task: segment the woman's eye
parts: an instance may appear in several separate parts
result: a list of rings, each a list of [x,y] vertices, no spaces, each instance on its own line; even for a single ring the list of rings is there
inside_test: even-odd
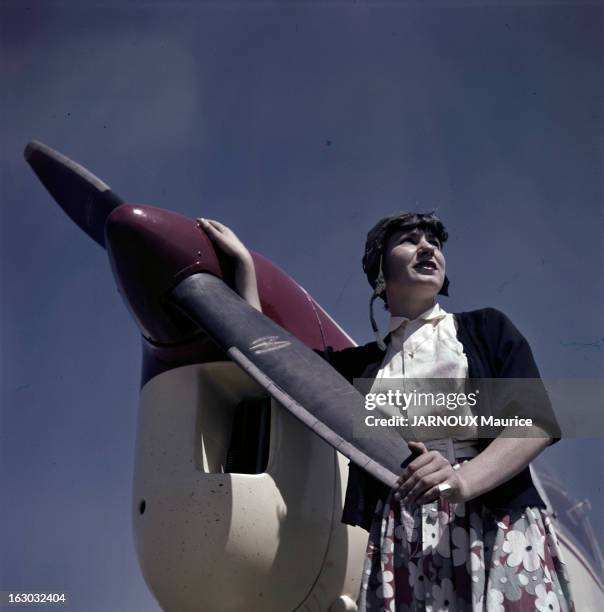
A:
[[[410,242],[416,245],[419,241],[421,237],[417,234],[410,234],[412,235],[403,236],[399,239],[398,244],[402,244],[406,242]],[[427,240],[437,248],[439,249],[441,248],[440,241],[436,238],[428,238]]]

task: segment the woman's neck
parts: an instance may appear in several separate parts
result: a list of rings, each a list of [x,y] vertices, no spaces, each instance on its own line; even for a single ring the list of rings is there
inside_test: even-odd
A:
[[[391,302],[390,296],[388,296],[388,300],[389,310],[392,316],[401,316],[412,320],[417,318],[422,313],[435,305],[436,301],[435,297],[432,296],[427,298],[414,298],[416,299],[397,297]]]

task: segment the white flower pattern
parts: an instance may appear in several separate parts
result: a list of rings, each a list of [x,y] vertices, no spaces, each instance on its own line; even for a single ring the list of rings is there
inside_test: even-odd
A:
[[[535,571],[540,565],[542,559],[544,559],[544,544],[545,538],[541,533],[538,526],[533,523],[523,532],[519,530],[511,530],[506,533],[506,539],[503,545],[503,551],[508,553],[507,564],[513,568],[521,564],[529,572]]]
[[[540,612],[560,612],[560,605],[558,597],[554,591],[546,591],[546,587],[543,585],[538,585],[536,588],[536,594],[535,607]]]
[[[504,600],[504,596],[502,592],[494,589],[489,589],[487,593],[487,609],[491,612],[505,612],[505,609],[503,605]]]
[[[410,506],[398,504],[378,506],[370,534],[358,601],[358,612],[408,612],[419,610],[430,612],[457,612],[474,611],[505,612],[508,603],[522,607],[513,609],[546,612],[574,612],[567,576],[558,554],[552,551],[552,544],[557,544],[553,523],[541,508],[517,510],[507,514],[493,514],[476,499],[459,505],[440,500],[423,506]]]

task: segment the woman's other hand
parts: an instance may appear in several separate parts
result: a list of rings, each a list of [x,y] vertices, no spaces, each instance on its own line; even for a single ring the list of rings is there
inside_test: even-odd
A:
[[[454,469],[444,456],[437,451],[429,451],[423,443],[411,441],[407,443],[410,449],[417,457],[406,468],[397,481],[398,489],[394,495],[395,500],[402,499],[404,503],[425,504],[442,497],[454,502],[464,502],[470,499],[468,487],[458,470]]]
[[[258,290],[254,262],[249,251],[233,231],[225,225],[217,221],[197,218],[198,225],[206,234],[216,247],[226,255],[232,257],[235,262],[235,288],[239,295],[253,307],[262,312]]]
[[[249,251],[233,231],[225,225],[215,220],[211,220],[202,218],[197,218],[199,228],[203,229],[215,246],[226,254],[237,260],[241,260],[252,259]]]

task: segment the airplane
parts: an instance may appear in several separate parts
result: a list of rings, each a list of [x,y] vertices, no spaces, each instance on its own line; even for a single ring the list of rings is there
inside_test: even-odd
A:
[[[144,580],[162,609],[181,612],[237,610],[258,611],[352,612],[357,609],[355,602],[367,541],[366,531],[340,523],[349,459],[359,462],[359,456],[321,422],[311,423],[299,402],[264,381],[244,359],[217,343],[174,298],[175,290],[201,278],[207,291],[216,291],[212,307],[215,322],[229,313],[234,273],[231,261],[215,249],[193,219],[158,207],[127,203],[88,170],[44,144],[34,141],[27,145],[24,156],[44,186],[73,221],[107,252],[118,289],[142,335],[143,356],[132,503],[132,520],[137,556]],[[269,331],[253,349],[271,358],[280,353],[271,349],[298,342],[315,351],[337,350],[356,345],[352,339],[298,283],[265,257],[252,251],[261,303]],[[535,483],[552,514],[569,571],[577,610],[599,610],[604,594],[604,562],[587,516],[588,502],[572,500],[557,481],[532,467]],[[193,295],[196,307],[203,307],[204,295]]]

